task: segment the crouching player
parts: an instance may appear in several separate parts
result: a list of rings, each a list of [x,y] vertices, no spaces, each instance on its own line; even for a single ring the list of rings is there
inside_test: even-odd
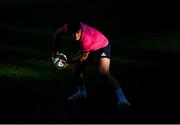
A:
[[[80,49],[81,53],[79,56],[75,57],[72,59],[67,61],[64,67],[65,68],[70,64],[74,64],[73,75],[73,79],[76,83],[77,87],[77,92],[68,98],[68,100],[75,100],[81,98],[86,98],[87,96],[86,88],[85,87],[83,73],[86,66],[90,63],[92,59],[97,58],[98,60],[98,68],[100,75],[105,80],[109,82],[114,87],[115,93],[117,97],[119,106],[129,106],[130,104],[124,94],[117,80],[111,75],[110,70],[110,63],[111,59],[110,50],[110,45],[109,41],[104,34],[95,28],[84,23],[76,21],[70,21],[66,23],[55,32],[53,38],[53,56],[57,52],[59,48],[57,46],[58,42],[57,38],[63,34],[70,34],[75,42],[80,45],[81,51]]]

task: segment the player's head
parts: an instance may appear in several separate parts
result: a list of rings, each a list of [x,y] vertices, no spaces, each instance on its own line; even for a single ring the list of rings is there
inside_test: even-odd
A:
[[[76,20],[73,20],[69,21],[67,26],[69,33],[73,34],[74,33],[81,29],[80,22],[81,21]]]
[[[68,30],[68,31],[72,36],[74,40],[80,40],[81,34],[81,25],[79,21],[75,20],[71,21],[69,21],[67,26]]]

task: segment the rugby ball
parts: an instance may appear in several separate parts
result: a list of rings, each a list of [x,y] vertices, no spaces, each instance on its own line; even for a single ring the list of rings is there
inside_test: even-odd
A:
[[[64,66],[67,60],[67,58],[65,54],[61,53],[58,52],[55,57],[52,57],[52,61],[54,65],[57,69],[63,69]]]

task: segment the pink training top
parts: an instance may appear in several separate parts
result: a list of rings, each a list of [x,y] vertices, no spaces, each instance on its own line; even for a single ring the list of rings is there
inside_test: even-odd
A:
[[[108,45],[109,42],[107,38],[99,31],[95,28],[87,25],[83,23],[81,23],[81,28],[82,32],[80,42],[81,47],[83,52],[95,51],[104,47]],[[63,32],[68,32],[67,25],[66,23],[63,27]]]

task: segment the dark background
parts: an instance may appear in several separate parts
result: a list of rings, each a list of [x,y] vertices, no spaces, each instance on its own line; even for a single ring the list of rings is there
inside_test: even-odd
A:
[[[31,26],[57,28],[57,26],[61,25],[66,21],[70,19],[79,19],[85,22],[89,23],[93,25],[96,25],[101,28],[107,32],[113,31],[114,33],[119,34],[118,31],[135,31],[136,25],[136,2],[134,1],[95,1],[96,0],[88,1],[75,1],[67,0],[69,1],[64,0],[58,1],[59,0],[54,0],[52,1],[44,1],[38,2],[34,1],[24,2],[15,2],[10,1],[10,2],[2,1],[1,8],[1,21],[12,24],[26,25]]]
[[[100,90],[94,93],[94,98],[92,97],[87,101],[81,102],[69,103],[64,101],[66,96],[64,94],[60,101],[59,97],[52,94],[48,95],[46,91],[39,88],[37,91],[44,94],[31,94],[31,89],[33,89],[32,81],[14,81],[10,79],[5,79],[5,82],[10,82],[10,84],[2,85],[3,80],[1,80],[2,95],[2,100],[6,102],[2,104],[2,123],[178,123],[179,119],[178,115],[179,111],[179,91],[178,87],[179,81],[179,53],[162,53],[154,51],[143,51],[135,49],[127,49],[120,46],[114,46],[113,55],[118,56],[124,56],[128,58],[139,58],[151,62],[159,62],[158,65],[145,66],[129,65],[119,65],[117,62],[113,63],[112,70],[113,74],[122,82],[127,82],[127,84],[122,84],[132,104],[130,108],[122,110],[115,108],[115,102],[112,101],[113,96],[106,94],[99,94],[107,92],[110,86],[104,84],[104,90],[101,89],[100,85],[91,84],[92,88],[96,87]],[[51,44],[52,36],[55,30],[67,20],[72,19],[79,19],[98,28],[112,40],[124,40],[130,43],[135,43],[143,39],[147,35],[155,33],[164,33],[179,30],[179,8],[177,2],[171,1],[152,1],[154,0],[139,1],[135,0],[113,1],[83,0],[85,1],[64,0],[22,1],[0,0],[0,15],[1,32],[0,36],[1,43],[5,43],[11,45],[18,45],[51,50],[49,47]],[[45,37],[32,34],[33,33],[28,34],[25,32],[16,32],[6,27],[12,27],[16,28],[20,27],[37,28],[47,30],[49,34]],[[13,56],[11,52],[7,52],[2,51],[4,56],[10,55]],[[58,93],[59,88],[51,89],[51,91]],[[102,103],[106,99],[111,101],[106,104]],[[38,43],[38,41],[44,41],[43,45]],[[54,107],[47,110],[47,106]],[[23,105],[24,101],[30,104]],[[9,99],[9,95],[14,95],[14,96]],[[26,87],[20,85],[25,83]],[[36,83],[40,85],[44,83]],[[46,82],[50,86],[51,83]],[[10,86],[10,91],[8,91]]]

